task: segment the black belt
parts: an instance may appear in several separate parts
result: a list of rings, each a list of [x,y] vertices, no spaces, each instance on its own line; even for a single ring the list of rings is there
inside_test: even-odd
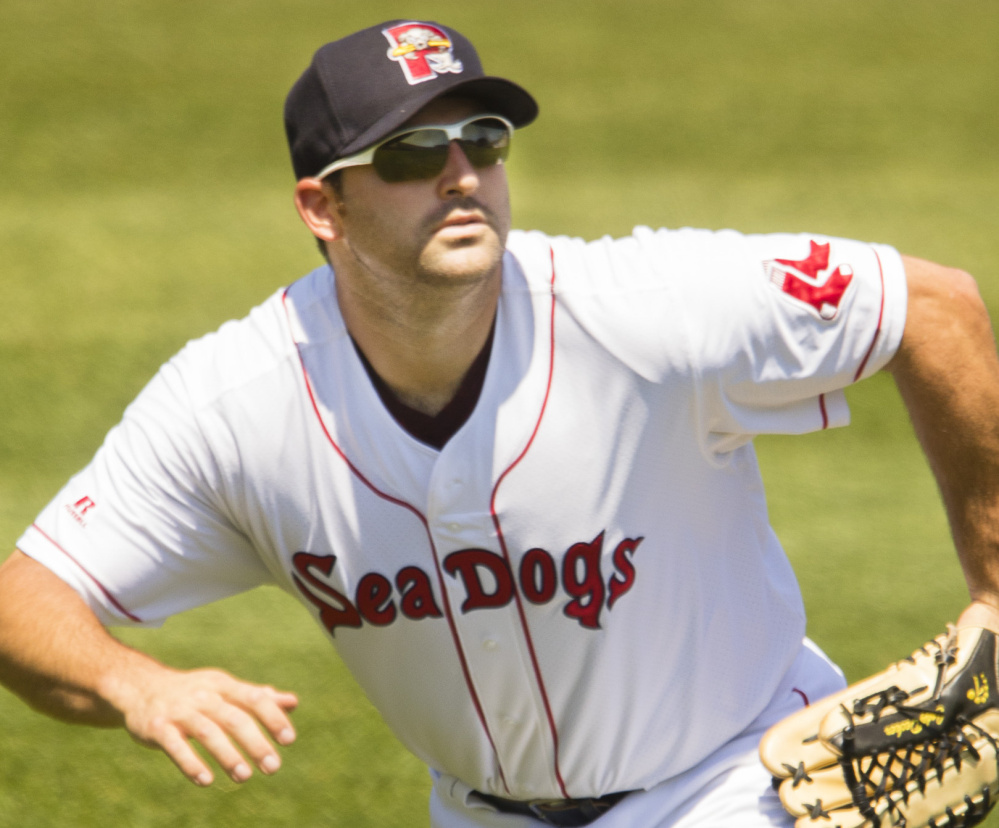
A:
[[[538,819],[547,824],[561,828],[577,828],[588,825],[608,811],[632,791],[613,793],[597,798],[522,801],[505,799],[476,791],[475,795],[501,812],[522,815]]]

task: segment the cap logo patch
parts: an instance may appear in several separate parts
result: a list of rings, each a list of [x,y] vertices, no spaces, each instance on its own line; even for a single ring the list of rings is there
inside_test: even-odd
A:
[[[382,30],[391,45],[386,55],[400,65],[410,86],[431,80],[443,73],[459,73],[463,71],[463,64],[453,56],[451,39],[439,28],[422,23],[410,22]]]

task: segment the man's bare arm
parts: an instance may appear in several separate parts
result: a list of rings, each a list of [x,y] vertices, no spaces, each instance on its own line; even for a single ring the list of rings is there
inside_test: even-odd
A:
[[[964,272],[943,267],[919,259],[903,257],[910,292],[907,319],[901,347],[887,368],[893,375],[942,494],[957,551],[973,602],[961,616],[960,623],[988,627],[999,632],[999,365],[990,320],[973,278]]]
[[[107,727],[124,727],[142,744],[163,750],[189,779],[202,786],[212,783],[213,773],[190,743],[198,742],[237,783],[252,776],[250,761],[265,773],[272,773],[280,767],[280,758],[265,732],[278,744],[289,745],[296,737],[288,714],[298,703],[293,694],[241,681],[219,670],[178,671],[168,667],[112,638],[77,593],[42,565],[16,550],[0,569],[0,681],[37,710],[64,721]]]

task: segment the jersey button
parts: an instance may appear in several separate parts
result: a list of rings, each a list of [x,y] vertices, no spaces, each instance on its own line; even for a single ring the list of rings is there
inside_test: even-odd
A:
[[[483,642],[483,649],[487,651],[494,651],[499,647],[498,642],[493,639],[488,639]]]
[[[455,522],[447,523],[447,527],[449,531],[456,533],[461,529],[461,524]]]

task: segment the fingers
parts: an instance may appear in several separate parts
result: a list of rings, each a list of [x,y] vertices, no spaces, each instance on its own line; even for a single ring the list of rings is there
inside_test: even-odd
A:
[[[197,785],[205,787],[212,784],[214,780],[214,774],[201,757],[193,748],[181,731],[175,726],[160,720],[154,723],[155,733],[148,739],[136,738],[148,747],[161,749],[174,763],[185,776]]]
[[[268,776],[281,768],[281,760],[271,740],[280,745],[289,745],[297,738],[288,713],[297,707],[298,700],[294,694],[240,681],[221,671],[205,670],[186,673],[171,672],[160,680],[151,694],[145,694],[141,704],[126,715],[126,724],[133,737],[145,745],[163,750],[183,774],[196,784],[204,786],[213,783],[214,773],[194,746],[199,746],[234,782],[241,783],[252,777],[254,766]]]
[[[287,714],[297,708],[298,700],[294,694],[275,690],[274,687],[250,685],[237,681],[237,687],[233,690],[231,700],[258,721],[278,744],[285,745],[291,744],[296,738],[295,730]]]

